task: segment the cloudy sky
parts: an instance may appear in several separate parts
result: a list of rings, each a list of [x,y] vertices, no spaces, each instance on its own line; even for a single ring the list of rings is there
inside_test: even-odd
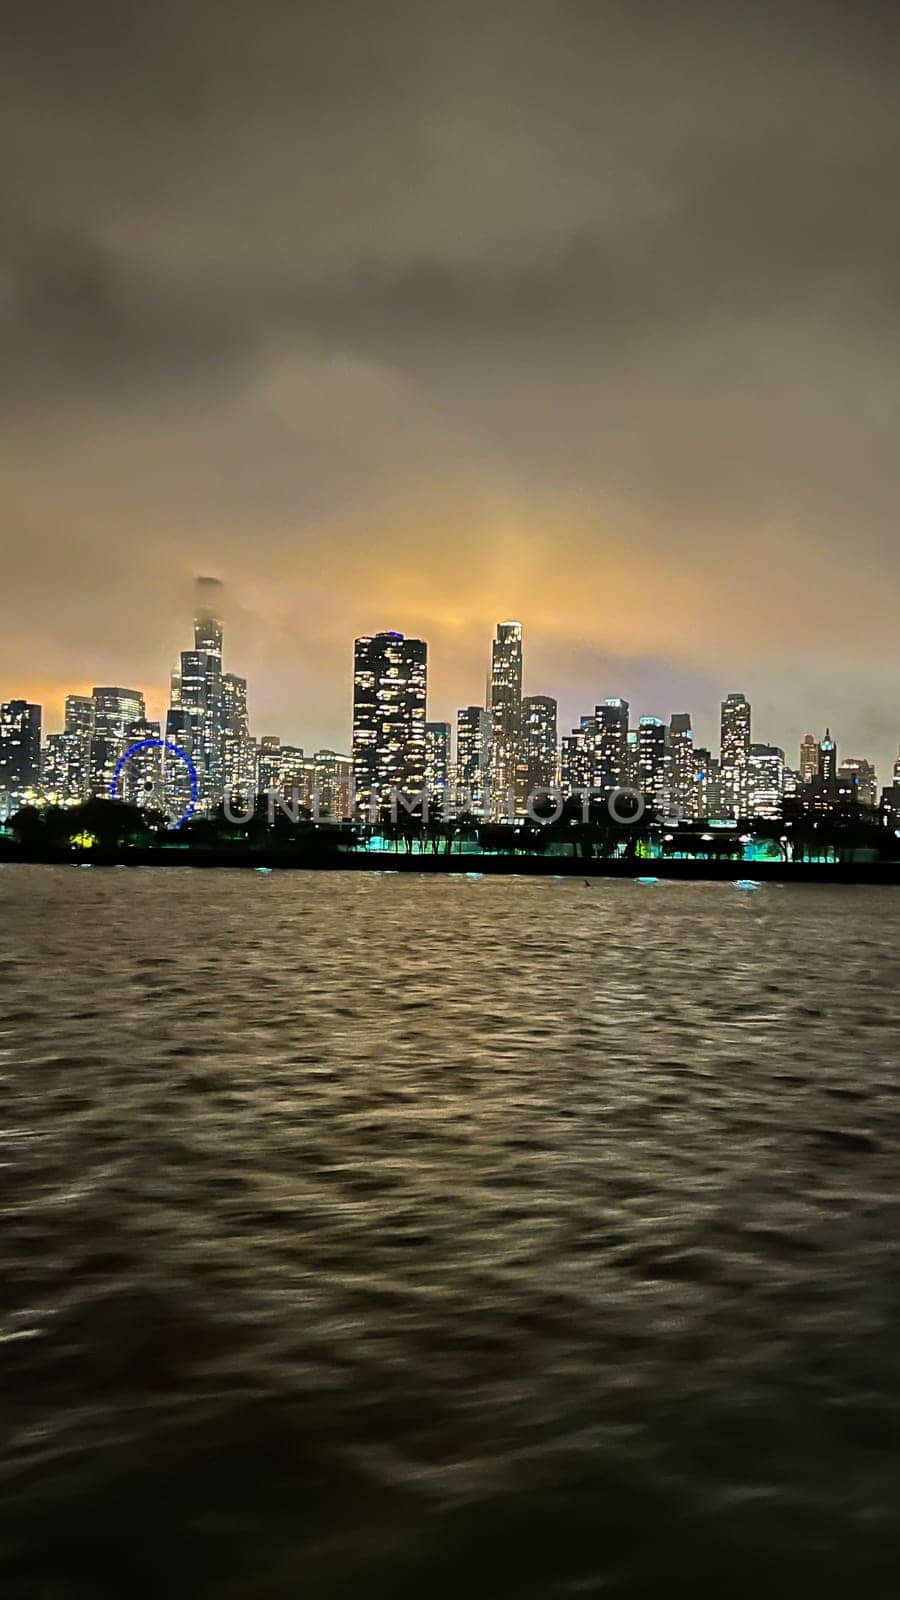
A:
[[[754,702],[754,737],[794,746],[830,720],[842,753],[876,756],[883,777],[900,740],[897,681],[898,497],[898,34],[885,5],[617,3],[595,0],[147,0],[10,0],[0,61],[1,696],[40,697],[57,726],[64,692],[110,682],[144,687],[158,715],[174,654],[188,642],[193,574],[216,573],[231,592],[227,666],[249,675],[254,728],[306,744],[348,745],[352,636],[383,627],[423,634],[431,643],[430,716],[481,698],[492,626],[510,615],[525,626],[527,689],[557,694],[566,725],[604,696],[623,693],[640,713],[692,709],[700,737],[712,738],[721,695],[742,688]]]

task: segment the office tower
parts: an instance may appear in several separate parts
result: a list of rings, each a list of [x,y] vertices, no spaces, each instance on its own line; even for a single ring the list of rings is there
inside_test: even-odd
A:
[[[105,686],[93,688],[93,731],[91,739],[90,778],[91,794],[101,798],[108,798],[118,761],[129,746],[127,730],[134,723],[144,721],[146,716],[144,697],[140,691],[126,688]]]
[[[524,772],[524,799],[537,789],[555,786],[557,782],[558,755],[557,746],[557,702],[552,696],[526,696],[522,702],[521,743]]]
[[[509,792],[513,791],[515,806],[524,805],[524,764],[522,760],[521,737],[523,661],[521,624],[515,621],[497,624],[496,637],[492,645],[491,674],[491,699],[492,731],[491,776],[492,803],[494,815],[499,818],[507,816],[509,809]]]
[[[782,817],[785,786],[785,762],[784,751],[775,746],[751,743],[748,762],[749,816],[777,820]]]
[[[831,737],[830,729],[826,729],[825,736],[819,747],[817,776],[820,784],[829,787],[834,785],[837,775],[837,747]]]
[[[697,815],[697,787],[695,779],[693,734],[690,714],[685,713],[672,714],[669,730],[669,746],[671,761],[671,800],[682,819],[694,819]]]
[[[470,804],[473,809],[483,813],[489,794],[489,784],[491,737],[491,714],[482,706],[471,705],[459,709],[457,715],[457,745],[456,778],[460,805]]]
[[[665,723],[657,717],[640,717],[638,732],[638,786],[647,807],[667,812],[670,804],[671,776],[671,764],[668,747],[668,731]]]
[[[214,578],[200,576],[195,581],[194,631],[194,647],[196,651],[222,657],[224,627],[222,618],[224,595],[224,588],[221,582]]]
[[[446,791],[450,783],[451,757],[451,723],[444,721],[434,721],[425,723],[425,779],[431,791]]]
[[[734,817],[747,816],[749,807],[749,757],[751,737],[751,707],[744,694],[730,693],[721,705],[721,767],[725,804],[730,815]]]
[[[579,790],[586,790],[591,787],[596,743],[596,718],[592,716],[582,716],[579,727],[562,737],[560,751],[560,782],[564,792],[570,795]]]
[[[222,722],[221,775],[223,791],[228,795],[246,802],[254,795],[256,782],[254,753],[250,735],[247,696],[247,679],[226,672],[222,677]]]
[[[37,798],[41,775],[42,706],[19,699],[0,704],[0,803],[5,814],[10,814],[23,804]]]
[[[594,738],[593,767],[590,781],[594,787],[607,792],[627,784],[629,702],[616,698],[611,698],[596,706],[594,717]]]
[[[373,803],[389,803],[391,789],[401,790],[408,801],[423,789],[425,778],[425,722],[427,679],[427,644],[421,639],[407,638],[400,632],[382,632],[355,640],[352,758],[358,806],[367,810]]]
[[[350,817],[350,794],[352,775],[352,762],[350,757],[327,749],[316,751],[313,757],[313,787],[309,803],[314,809],[314,819],[329,818],[338,821]],[[316,816],[316,798],[318,803]]]
[[[843,786],[849,785],[852,796],[860,807],[867,809],[877,808],[878,800],[877,774],[873,764],[865,758],[846,758],[838,769],[838,778]]]
[[[694,753],[694,773],[696,796],[694,817],[704,819],[721,819],[725,808],[720,763],[706,747],[696,747]]]
[[[223,762],[226,744],[225,719],[225,697],[222,669],[223,626],[222,617],[223,586],[215,578],[199,577],[195,583],[194,649],[181,652],[178,665],[172,675],[169,726],[177,744],[190,755],[197,772],[200,810],[208,810],[220,800],[224,787]]]
[[[802,784],[810,783],[818,774],[819,749],[817,741],[812,734],[808,733],[801,742],[799,768]]]

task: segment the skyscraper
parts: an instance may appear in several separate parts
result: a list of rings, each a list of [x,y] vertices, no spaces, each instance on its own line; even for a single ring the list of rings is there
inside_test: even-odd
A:
[[[473,809],[483,813],[489,794],[489,782],[491,739],[491,713],[481,705],[471,705],[459,709],[457,715],[457,748],[456,781],[461,794],[460,803],[465,804],[468,795]]]
[[[721,768],[719,760],[713,757],[709,749],[695,746],[694,755],[694,776],[696,795],[694,817],[705,819],[720,819],[724,810],[721,777]]]
[[[785,782],[785,758],[783,750],[774,746],[762,744],[750,744],[748,769],[749,799],[748,816],[775,820],[780,819],[783,813],[783,806]]]
[[[818,775],[818,761],[819,755],[818,744],[813,734],[808,733],[801,742],[799,768],[801,780],[804,784],[811,782]]]
[[[158,743],[152,743],[146,748],[137,750],[125,765],[118,786],[118,797],[131,804],[151,810],[163,810],[165,806],[162,779],[163,768],[162,751]],[[153,721],[143,720],[130,724],[126,731],[127,743],[129,747],[161,740],[160,723]]]
[[[667,813],[670,803],[670,761],[668,749],[668,731],[665,723],[655,716],[640,717],[638,733],[638,754],[639,776],[638,786],[648,808],[655,808]]]
[[[820,783],[826,787],[833,787],[837,776],[837,747],[830,734],[830,729],[826,729],[826,733],[819,747],[817,775]]]
[[[431,791],[446,791],[450,782],[451,756],[451,724],[445,721],[431,721],[425,723],[425,780]]]
[[[560,783],[565,793],[571,795],[580,790],[586,790],[591,786],[594,767],[596,739],[596,718],[592,716],[583,716],[578,727],[562,737],[560,748]]]
[[[669,745],[671,761],[671,799],[683,819],[692,819],[697,816],[697,785],[695,779],[693,734],[690,714],[685,713],[672,714],[669,729]]]
[[[5,814],[9,814],[37,793],[41,775],[42,706],[19,699],[0,704],[0,804]]]
[[[132,724],[144,721],[146,716],[144,696],[140,691],[126,688],[102,686],[92,690],[93,710],[93,731],[91,741],[91,766],[90,781],[92,794],[101,798],[108,798],[118,762],[129,746],[128,729]]]
[[[628,755],[628,733],[629,703],[619,698],[611,698],[596,706],[594,717],[594,736],[593,769],[589,780],[593,787],[609,792],[627,784],[626,772]]]
[[[730,815],[736,817],[747,816],[749,809],[749,759],[751,736],[751,706],[742,693],[730,693],[721,704],[721,768],[725,803]]]
[[[524,799],[537,789],[554,786],[557,781],[558,753],[557,748],[557,702],[551,696],[526,696],[522,702],[521,740],[524,769]]]
[[[248,801],[255,793],[255,761],[249,726],[247,691],[247,680],[232,673],[222,674],[222,721],[221,774],[223,791],[230,796]]]
[[[495,816],[504,817],[508,814],[510,790],[517,806],[524,802],[524,765],[521,748],[522,689],[523,673],[522,629],[520,623],[511,621],[498,624],[492,648],[491,675],[491,704],[492,726],[491,775],[492,803]]]
[[[374,799],[382,805],[389,800],[392,787],[403,791],[408,798],[422,789],[425,782],[425,735],[427,676],[427,644],[421,639],[407,638],[400,632],[382,632],[355,640],[352,759],[358,806],[368,808]]]

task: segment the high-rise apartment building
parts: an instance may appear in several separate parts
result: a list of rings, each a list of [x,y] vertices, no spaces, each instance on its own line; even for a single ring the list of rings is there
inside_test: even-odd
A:
[[[451,724],[445,721],[427,721],[425,725],[425,780],[431,792],[446,791],[450,784],[451,760]]]
[[[681,818],[690,820],[697,816],[697,785],[695,779],[694,750],[691,716],[686,713],[672,714],[669,727],[669,749],[671,761],[671,800]]]
[[[734,817],[747,816],[749,809],[749,760],[751,737],[751,706],[742,693],[730,693],[721,704],[721,771],[725,804],[729,814]]]
[[[510,792],[516,809],[524,805],[524,762],[522,758],[521,737],[523,665],[522,628],[520,623],[511,621],[498,624],[492,648],[491,671],[491,704],[492,726],[491,771],[492,804],[495,817],[506,817],[510,807]]]
[[[489,784],[492,722],[490,711],[479,705],[471,705],[459,709],[457,715],[457,745],[456,780],[460,795],[460,803],[465,804],[468,796],[473,810],[483,813],[489,798]]]
[[[146,712],[143,693],[137,690],[118,687],[102,686],[93,688],[93,730],[91,738],[90,786],[92,795],[102,798],[108,798],[119,759],[129,747],[128,730],[132,724],[145,722]]]
[[[696,799],[694,817],[702,819],[721,819],[724,808],[724,801],[721,778],[721,767],[718,758],[713,757],[711,751],[704,747],[694,747],[694,776],[696,791]]]
[[[668,746],[668,728],[661,719],[650,716],[640,717],[638,732],[638,787],[648,808],[654,808],[663,812],[668,812],[671,800],[671,763]]]
[[[427,678],[427,643],[420,639],[406,637],[400,632],[382,632],[355,640],[352,759],[358,806],[367,810],[373,803],[386,804],[394,787],[408,798],[422,790],[425,782],[425,733]]]
[[[249,725],[247,690],[247,680],[232,673],[224,673],[221,680],[222,697],[221,774],[223,790],[230,796],[239,797],[246,801],[255,794],[256,779],[254,754]]]
[[[557,703],[553,697],[537,695],[524,697],[522,703],[521,735],[525,799],[535,790],[555,786],[558,774]]]
[[[596,706],[593,720],[594,728],[593,768],[589,780],[593,787],[609,792],[616,788],[627,786],[629,704],[620,698],[610,698]]]
[[[4,814],[9,814],[37,796],[41,775],[42,706],[17,699],[0,704],[0,803]]]
[[[596,718],[592,716],[583,716],[578,727],[562,737],[560,751],[560,783],[565,793],[571,795],[580,790],[586,790],[591,787],[594,767],[596,740]]]

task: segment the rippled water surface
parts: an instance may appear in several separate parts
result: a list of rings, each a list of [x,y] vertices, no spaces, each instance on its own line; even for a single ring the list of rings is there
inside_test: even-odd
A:
[[[895,1594],[900,1556],[900,1002],[897,997],[900,891],[375,876],[6,867],[0,870],[0,1087],[3,1093],[0,1357],[3,1361],[2,1552],[6,1597],[466,1597]]]

